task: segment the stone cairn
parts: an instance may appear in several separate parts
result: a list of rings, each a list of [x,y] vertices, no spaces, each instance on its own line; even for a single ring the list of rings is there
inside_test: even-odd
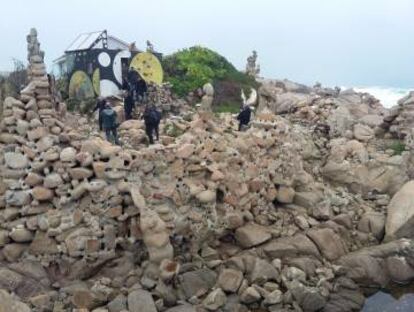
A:
[[[258,55],[257,56],[257,52],[254,50],[251,55],[247,58],[246,71],[247,74],[253,77],[257,77],[259,75],[260,71],[260,65],[256,64]]]

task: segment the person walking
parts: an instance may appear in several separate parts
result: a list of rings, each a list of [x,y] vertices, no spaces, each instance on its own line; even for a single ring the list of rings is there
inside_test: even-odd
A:
[[[239,126],[238,130],[240,131],[246,126],[249,124],[251,116],[251,109],[249,105],[244,105],[243,109],[241,111],[237,117],[237,120],[239,120]]]
[[[136,85],[136,90],[138,105],[146,102],[147,92],[148,89],[146,81],[139,76]]]
[[[106,135],[106,139],[110,142],[114,142],[117,145],[119,145],[119,142],[117,134],[117,117],[116,113],[109,102],[106,102],[105,107],[102,112],[102,124]],[[113,141],[112,139],[113,136]]]
[[[154,105],[149,106],[149,104],[145,109],[144,113],[142,118],[144,119],[146,132],[150,144],[154,144],[153,133],[155,132],[157,142],[159,139],[159,126],[161,118],[161,112],[157,111]]]

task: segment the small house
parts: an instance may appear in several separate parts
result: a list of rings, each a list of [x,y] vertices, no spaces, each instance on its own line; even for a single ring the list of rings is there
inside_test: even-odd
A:
[[[130,44],[118,38],[108,35],[107,30],[81,34],[73,41],[65,51],[64,55],[54,61],[56,75],[59,77],[67,77],[69,84],[69,96],[76,98],[88,98],[98,96],[106,96],[119,95],[124,80],[130,67],[135,70],[147,81],[160,84],[162,81],[162,69],[159,61],[163,55],[155,52],[144,52],[136,48],[134,44]]]

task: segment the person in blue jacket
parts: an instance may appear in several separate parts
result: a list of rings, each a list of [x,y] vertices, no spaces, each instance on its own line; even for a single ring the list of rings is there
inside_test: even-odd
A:
[[[114,142],[115,144],[119,145],[119,142],[117,134],[117,115],[115,111],[113,109],[110,103],[107,101],[105,105],[105,107],[102,112],[102,125],[106,135],[106,139],[110,142]],[[113,141],[112,139],[113,136]]]

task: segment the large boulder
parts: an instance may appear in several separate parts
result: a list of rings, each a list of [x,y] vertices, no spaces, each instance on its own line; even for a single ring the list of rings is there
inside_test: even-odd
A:
[[[405,237],[412,238],[414,237],[414,180],[413,180],[406,183],[393,197],[388,207],[388,213],[386,221],[386,225],[385,229],[386,235],[385,239],[389,241],[393,239]]]
[[[384,287],[392,280],[403,283],[408,282],[413,278],[414,271],[412,267],[414,256],[414,246],[413,241],[405,239],[400,239],[385,244],[364,248],[354,252],[347,254],[339,259],[337,263],[345,268],[347,277],[351,279],[360,285],[380,287]]]

